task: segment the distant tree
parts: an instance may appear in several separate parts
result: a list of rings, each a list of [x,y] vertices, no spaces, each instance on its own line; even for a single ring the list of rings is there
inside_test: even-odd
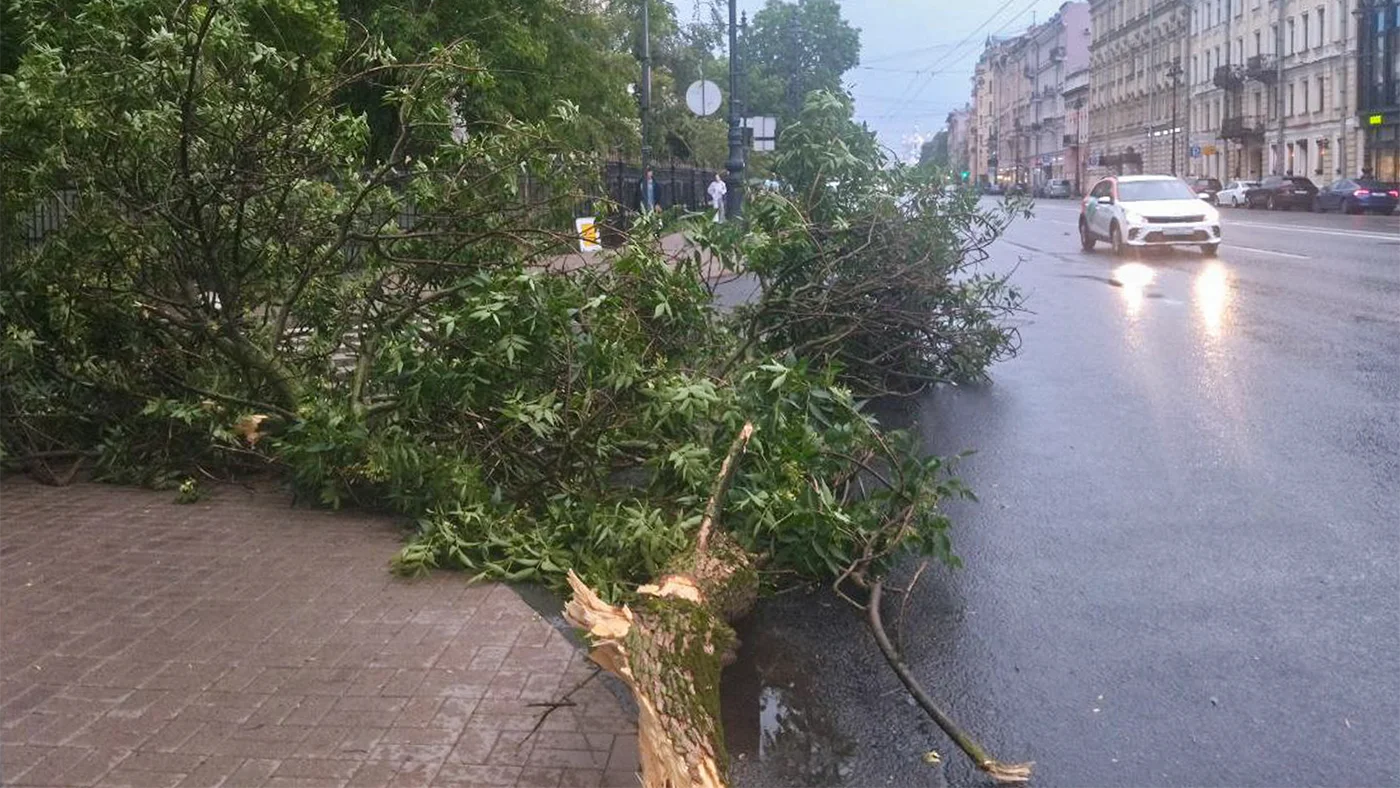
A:
[[[748,93],[745,99],[748,114],[773,114],[786,123],[795,120],[801,112],[807,95],[813,91],[843,92],[842,76],[859,62],[860,46],[859,30],[846,21],[836,0],[797,0],[791,3],[780,0],[769,0],[764,8],[755,14],[742,55],[747,64]]]
[[[497,123],[509,118],[533,123],[548,118],[561,99],[578,106],[580,123],[574,129],[578,146],[601,151],[635,140],[635,108],[626,86],[637,81],[638,65],[616,38],[616,19],[581,0],[474,0],[468,3],[443,3],[424,0],[338,0],[340,15],[362,39],[380,38],[401,64],[428,59],[436,48],[469,44],[490,76],[478,89],[455,97],[456,108],[465,123]],[[369,81],[353,87],[346,96],[354,108],[367,114],[377,143],[375,153],[384,156],[395,135],[395,113],[385,100],[387,85]]]
[[[936,133],[934,137],[924,142],[920,150],[919,165],[945,168],[949,166],[950,162],[948,138],[948,133],[946,129]]]
[[[26,20],[18,15],[10,2],[0,3],[0,74],[8,74],[13,72],[18,63],[21,49],[27,30]]]

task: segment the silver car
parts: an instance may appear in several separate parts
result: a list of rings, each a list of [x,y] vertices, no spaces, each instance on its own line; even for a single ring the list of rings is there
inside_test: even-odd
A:
[[[1045,198],[1060,198],[1067,199],[1072,196],[1072,185],[1070,181],[1066,179],[1051,179],[1046,184],[1044,191]]]

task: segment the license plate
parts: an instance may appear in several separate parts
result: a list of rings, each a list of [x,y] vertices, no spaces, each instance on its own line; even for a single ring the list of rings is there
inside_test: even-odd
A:
[[[1172,237],[1189,237],[1194,234],[1194,230],[1187,228],[1172,228],[1165,231],[1165,235]]]

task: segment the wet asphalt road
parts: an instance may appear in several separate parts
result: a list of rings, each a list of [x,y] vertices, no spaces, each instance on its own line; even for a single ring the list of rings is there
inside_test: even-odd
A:
[[[1225,211],[1226,242],[1217,261],[1185,250],[1127,265],[1104,250],[1083,254],[1074,235],[1075,202],[1050,202],[1012,229],[995,249],[993,268],[1011,269],[1028,298],[1020,356],[995,368],[990,385],[945,389],[907,406],[906,414],[939,454],[976,449],[960,468],[981,502],[954,506],[954,543],[965,569],[930,568],[917,587],[902,624],[907,658],[933,694],[999,758],[1036,761],[1035,786],[1400,785],[1400,218]],[[768,600],[744,627],[745,653],[730,674],[726,713],[740,761],[739,784],[972,785],[985,783],[905,699],[855,613],[825,593]],[[773,691],[783,694],[815,769],[775,759],[755,765],[759,693],[771,728]],[[942,768],[919,760],[931,748],[944,755]]]

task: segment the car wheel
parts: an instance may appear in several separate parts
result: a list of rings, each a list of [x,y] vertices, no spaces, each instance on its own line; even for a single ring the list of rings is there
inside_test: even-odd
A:
[[[1089,230],[1085,221],[1082,218],[1079,223],[1079,232],[1082,250],[1086,252],[1093,252],[1097,240]]]
[[[1240,198],[1237,196],[1232,196],[1231,201],[1231,207],[1237,209],[1241,207]]]
[[[1115,255],[1120,257],[1127,256],[1128,248],[1124,241],[1120,228],[1116,221],[1111,225],[1110,232],[1110,244]]]

